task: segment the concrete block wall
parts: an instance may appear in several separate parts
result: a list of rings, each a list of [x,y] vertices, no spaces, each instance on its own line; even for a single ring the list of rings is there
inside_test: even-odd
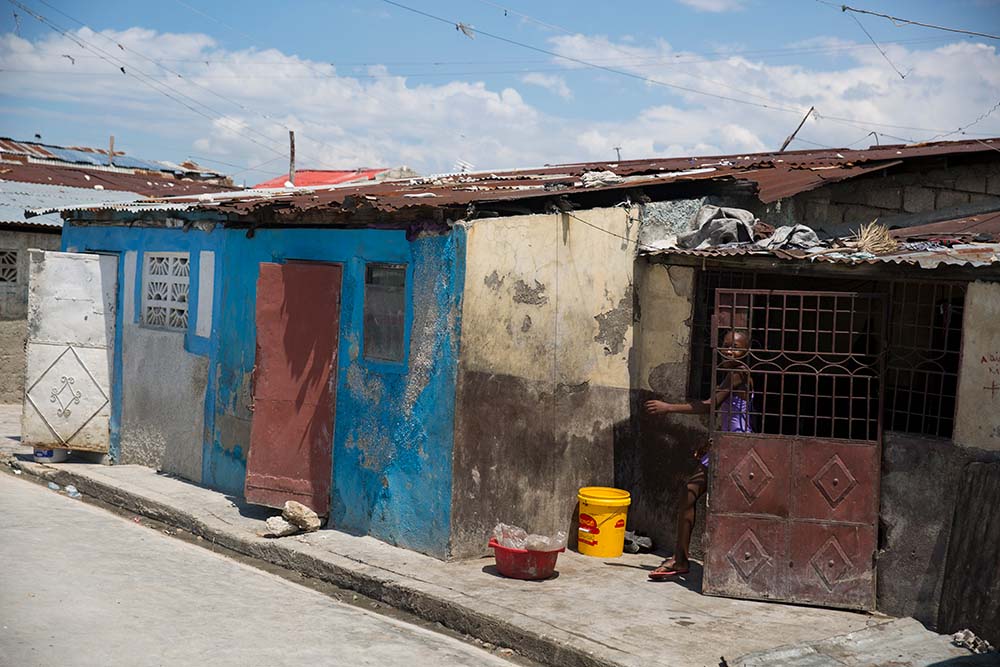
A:
[[[959,216],[992,204],[1000,207],[1000,161],[948,165],[941,163],[920,169],[919,164],[904,172],[875,173],[868,176],[830,185],[795,196],[781,207],[782,214],[775,217],[788,217],[788,222],[805,224],[829,235],[844,235],[875,219],[950,210]],[[777,203],[767,207],[770,213],[778,214]]]
[[[25,319],[27,311],[28,273],[28,249],[33,248],[45,250],[60,250],[60,233],[51,233],[32,232],[8,230],[1,230],[0,235],[0,250],[14,250],[18,252],[18,280],[13,283],[0,283],[0,320],[18,320]]]

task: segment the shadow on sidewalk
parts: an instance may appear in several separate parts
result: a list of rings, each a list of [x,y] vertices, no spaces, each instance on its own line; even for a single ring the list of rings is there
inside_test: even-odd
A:
[[[662,585],[675,584],[700,595],[702,591],[703,573],[703,568],[701,564],[691,560],[689,573],[682,575],[672,577],[664,581],[651,581],[647,580],[646,583]],[[648,573],[654,570],[657,566],[644,564],[638,565],[608,561],[603,562],[608,566],[635,569]]]

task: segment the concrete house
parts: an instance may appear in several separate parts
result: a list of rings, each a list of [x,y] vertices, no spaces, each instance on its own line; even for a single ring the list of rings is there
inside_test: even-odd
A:
[[[630,524],[670,547],[678,486],[691,469],[691,448],[706,437],[707,424],[691,417],[648,419],[639,408],[647,396],[707,398],[721,329],[746,328],[755,338],[756,433],[742,441],[719,437],[708,504],[706,592],[915,614],[933,624],[941,613],[962,615],[956,595],[943,563],[978,557],[948,539],[969,529],[954,517],[970,462],[997,460],[1000,410],[982,409],[1000,393],[989,389],[998,349],[1000,165],[993,140],[845,150],[552,166],[541,169],[434,177],[357,187],[269,190],[103,206],[64,212],[63,254],[48,254],[33,263],[32,297],[43,315],[50,303],[47,273],[72,270],[103,287],[78,296],[104,315],[104,326],[62,321],[49,339],[29,342],[29,383],[59,392],[58,379],[33,376],[87,365],[66,355],[83,338],[99,350],[88,409],[63,426],[53,405],[27,396],[25,437],[56,438],[67,448],[106,449],[115,463],[143,463],[266,506],[297,498],[330,517],[329,525],[444,558],[480,556],[497,520],[545,532],[572,525],[577,488],[596,483],[631,490]],[[699,240],[691,223],[706,205],[749,211],[753,219]],[[852,245],[848,233],[875,218],[895,229],[897,248],[877,256]]]

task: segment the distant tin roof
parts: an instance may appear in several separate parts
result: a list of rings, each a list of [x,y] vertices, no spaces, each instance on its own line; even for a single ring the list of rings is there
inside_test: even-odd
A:
[[[339,170],[300,170],[295,172],[295,187],[306,187],[342,184],[357,181],[368,181],[389,170],[382,167],[381,169]],[[255,185],[253,189],[270,188],[283,188],[288,179],[286,174]]]
[[[33,217],[29,220],[25,216],[26,209],[59,206],[79,206],[83,207],[110,202],[127,202],[144,198],[140,194],[133,192],[88,189],[64,186],[0,180],[0,225],[6,224],[27,225],[60,229],[63,224],[62,218],[56,213]]]
[[[108,149],[79,146],[61,146],[0,137],[0,161],[8,162],[13,161],[31,164],[69,165],[109,171],[134,170],[167,172],[176,175],[187,175],[200,179],[222,179],[224,175],[191,162],[179,164],[136,158],[117,150],[109,163]]]
[[[95,170],[45,164],[0,163],[0,179],[10,181],[67,186],[75,188],[126,191],[140,194],[147,197],[190,196],[196,197],[203,193],[236,190],[219,184],[187,179],[178,179],[167,173],[158,174],[154,172],[134,173]]]

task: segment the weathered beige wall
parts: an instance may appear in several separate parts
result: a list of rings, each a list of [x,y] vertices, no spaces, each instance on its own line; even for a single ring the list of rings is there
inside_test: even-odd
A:
[[[568,384],[592,383],[621,388],[629,387],[627,360],[632,341],[632,290],[635,229],[629,229],[629,215],[622,207],[574,212],[575,216],[615,234],[633,239],[630,243],[562,214],[521,216],[477,221],[468,228],[461,359],[467,370],[509,374],[529,380],[544,380]]]
[[[634,243],[637,227],[622,208],[573,212],[586,223],[561,214],[482,219],[467,226],[467,253],[456,413],[456,431],[453,475],[451,556],[460,557],[482,555],[489,533],[498,521],[518,524],[532,532],[570,531],[572,545],[577,489],[582,486],[614,484],[616,453],[631,440],[629,359],[632,352]]]
[[[991,450],[1000,450],[1000,283],[976,282],[969,285],[966,297],[963,324],[963,347],[962,364],[959,376],[958,403],[953,440],[959,445]]]
[[[679,401],[685,398],[690,352],[692,305],[695,272],[693,268],[658,264],[640,261],[636,269],[641,317],[638,322],[636,334],[637,362],[634,386],[640,389],[651,390],[664,395],[666,399]]]

